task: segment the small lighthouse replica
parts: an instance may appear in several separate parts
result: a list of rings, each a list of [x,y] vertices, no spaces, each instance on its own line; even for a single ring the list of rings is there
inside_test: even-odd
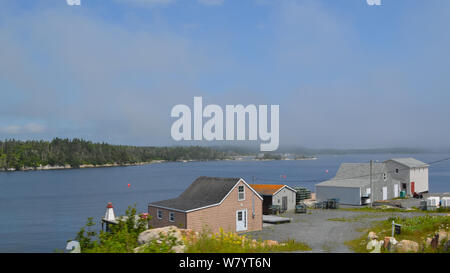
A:
[[[109,232],[110,230],[110,225],[113,224],[117,224],[116,218],[114,213],[113,206],[111,202],[108,202],[107,207],[107,209],[104,218],[102,218],[102,230]]]

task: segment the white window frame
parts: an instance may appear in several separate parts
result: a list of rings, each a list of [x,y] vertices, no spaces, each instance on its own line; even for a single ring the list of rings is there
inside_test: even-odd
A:
[[[239,187],[238,185],[238,201],[244,201],[245,199],[245,187],[244,185],[240,185]],[[241,198],[240,199],[240,195],[242,192],[243,197]],[[242,190],[244,191],[240,192],[240,188],[244,189]]]
[[[157,210],[157,218],[161,220],[163,218],[163,214],[162,210],[158,209]]]
[[[169,212],[169,221],[171,222],[175,222],[175,213],[173,212]]]

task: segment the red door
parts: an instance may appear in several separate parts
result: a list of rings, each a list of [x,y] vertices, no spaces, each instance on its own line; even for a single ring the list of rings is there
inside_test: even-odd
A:
[[[415,191],[415,182],[411,182],[411,195],[414,195]]]

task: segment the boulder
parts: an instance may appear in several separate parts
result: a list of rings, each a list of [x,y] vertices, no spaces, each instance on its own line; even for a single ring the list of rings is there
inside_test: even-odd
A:
[[[444,244],[443,251],[444,252],[449,252],[450,250],[450,241],[448,241]]]
[[[280,244],[276,241],[272,240],[266,240],[265,242],[264,240],[264,245],[267,246],[274,246]]]
[[[391,251],[389,250],[393,249],[398,242],[397,241],[394,237],[385,237],[384,239],[384,243],[383,247],[388,250]]]
[[[368,236],[368,240],[370,241],[378,238],[378,237],[375,232],[371,231],[372,232],[369,232]]]
[[[448,236],[448,233],[447,232],[443,230],[439,230],[437,234],[438,234],[439,238],[438,236],[438,242],[440,246],[442,242],[446,240],[447,240]]]
[[[172,251],[175,253],[184,253],[186,249],[186,247],[183,243],[182,245],[179,245],[172,247]]]
[[[191,240],[196,237],[198,233],[191,230],[185,229],[180,229],[174,226],[165,227],[146,230],[139,234],[138,239],[138,243],[140,246],[134,249],[134,252],[141,252],[145,248],[145,244],[152,242],[157,242],[155,243],[160,244],[164,241],[162,237],[168,236],[172,236],[176,238],[175,242],[176,246],[175,244],[170,251],[177,253],[184,253],[186,246],[184,243],[183,237],[189,236]]]
[[[427,239],[426,237],[425,246],[426,248],[430,247],[432,242],[432,238],[428,237]]]
[[[170,234],[170,235],[175,237],[178,241],[182,241],[182,235],[181,230],[174,226],[169,226],[167,227],[166,227],[151,229],[146,230],[139,234],[138,239],[138,243],[140,244],[144,244],[149,242],[153,240],[159,240],[161,236],[166,236]]]
[[[419,244],[416,242],[408,240],[401,240],[396,246],[397,253],[398,252],[406,253],[409,252],[414,252],[414,253],[419,251]]]
[[[381,240],[379,241],[375,239],[373,239],[367,244],[366,249],[371,253],[381,253],[381,247],[382,247],[384,243],[385,242]]]

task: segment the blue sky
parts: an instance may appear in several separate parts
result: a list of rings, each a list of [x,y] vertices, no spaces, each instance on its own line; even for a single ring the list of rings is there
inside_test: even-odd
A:
[[[37,139],[50,139],[54,137],[76,137],[119,144],[146,145],[170,145],[171,108],[178,103],[192,105],[193,96],[203,96],[205,104],[280,104],[280,146],[293,145],[312,147],[365,148],[402,146],[417,147],[449,147],[450,119],[450,65],[450,0],[382,0],[382,6],[368,6],[365,0],[334,1],[330,0],[197,0],[82,0],[82,6],[68,6],[64,0],[0,0],[0,95],[2,102],[0,109],[0,138]]]

